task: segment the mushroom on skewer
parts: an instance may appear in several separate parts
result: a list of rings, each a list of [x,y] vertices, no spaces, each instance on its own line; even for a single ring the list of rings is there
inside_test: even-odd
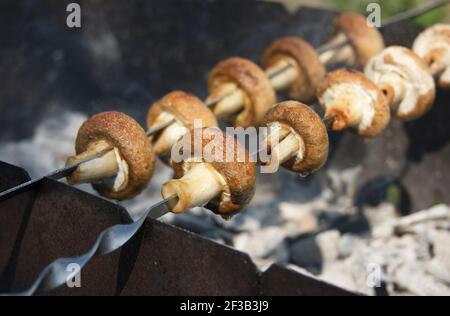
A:
[[[230,119],[234,126],[246,127],[259,125],[268,109],[274,104],[276,99],[275,92],[267,75],[259,66],[249,60],[235,57],[226,60],[218,64],[210,73],[208,81],[208,87],[209,95],[205,103],[209,103],[213,100],[220,99],[220,102],[215,102],[212,110],[218,118],[225,117]]]
[[[154,148],[155,154],[160,157],[168,153],[172,147],[186,132],[195,127],[217,127],[218,125],[216,118],[210,109],[206,107],[204,103],[194,95],[180,91],[175,91],[166,95],[152,105],[149,109],[147,116],[147,126],[150,129],[169,123],[169,125],[155,135],[149,136]]]
[[[92,183],[93,187],[102,195],[110,198],[119,200],[128,199],[140,193],[145,187],[153,174],[155,161],[155,156],[151,145],[143,129],[134,119],[120,112],[103,112],[93,116],[83,123],[78,132],[75,145],[76,155],[67,159],[66,165],[73,164],[84,159],[89,156],[94,156],[101,152],[106,152],[100,157],[79,165],[67,179],[69,184],[82,183]]]
[[[246,149],[240,145],[236,139],[217,128],[204,128],[193,130],[184,136],[177,144],[180,155],[179,159],[172,158],[172,164],[175,174],[175,178],[164,183],[161,190],[163,198],[168,198],[174,195],[177,197],[169,203],[169,207],[172,212],[179,213],[196,206],[203,206],[224,217],[229,217],[238,212],[248,204],[254,194],[256,172],[255,163],[250,161],[250,157]]]
[[[390,109],[386,98],[382,91],[370,80],[363,74],[359,72],[341,69],[329,73],[325,78],[318,88],[317,96],[321,105],[325,111],[325,117],[335,117],[331,125],[332,130],[338,131],[349,128],[354,131],[360,136],[365,137],[373,137],[381,133],[386,127],[390,120]]]
[[[441,88],[450,89],[450,25],[446,24],[437,24],[428,28],[418,35],[415,40],[412,48],[414,52],[425,60],[433,76],[436,77],[438,84]]]
[[[386,95],[392,111],[395,117],[402,120],[409,120],[416,119],[422,116],[432,107],[435,97],[435,86],[434,81],[423,59],[407,48],[398,46],[391,46],[382,51],[381,53],[371,59],[365,69],[365,73],[369,79],[379,86]]]
[[[101,194],[109,198],[120,200],[131,198],[139,193],[147,184],[153,172],[156,155],[161,157],[168,153],[173,145],[191,128],[193,128],[197,119],[199,126],[213,127],[218,125],[214,115],[199,99],[192,95],[181,91],[175,91],[167,95],[153,105],[148,112],[147,121],[150,130],[159,126],[167,125],[155,134],[146,134],[137,122],[125,114],[117,112],[104,112],[93,116],[82,125],[78,132],[76,144],[76,156],[68,157],[66,165],[74,164],[87,158],[105,152],[102,156],[85,163],[80,164],[67,179],[69,184],[84,183],[92,183],[94,188]]]
[[[264,121],[264,125],[268,127],[268,134],[266,138],[263,142],[263,146],[270,149],[271,159],[269,164],[276,168],[279,164],[291,171],[301,174],[302,176],[306,176],[321,168],[327,159],[329,147],[329,142],[327,130],[323,122],[316,112],[306,105],[295,101],[286,101],[273,106],[266,115]]]
[[[335,21],[337,35],[326,44],[316,50],[309,44],[301,38],[292,36],[280,38],[272,43],[264,53],[262,62],[275,90],[280,91],[287,90],[289,97],[302,102],[309,102],[315,99],[315,92],[320,82],[326,74],[325,67],[334,64],[342,64],[358,68],[363,68],[371,57],[377,54],[384,49],[384,40],[377,29],[368,25],[365,16],[353,13],[343,13]]]
[[[338,47],[327,50],[320,55],[320,59],[324,65],[337,64],[343,64],[357,68],[364,68],[368,61],[375,55],[382,51],[385,47],[383,37],[377,28],[369,25],[365,16],[355,13],[341,13],[335,21],[336,35],[330,42],[324,45],[324,47],[337,45]],[[347,41],[348,43],[344,45],[338,45],[336,44]]]
[[[283,37],[272,43],[265,52],[262,60],[263,64],[266,68],[266,73],[270,76],[273,87],[278,91],[288,90],[289,97],[300,101],[307,102],[315,99],[315,91],[317,86],[325,75],[325,69],[320,60],[318,55],[312,46],[302,39],[297,37]]]

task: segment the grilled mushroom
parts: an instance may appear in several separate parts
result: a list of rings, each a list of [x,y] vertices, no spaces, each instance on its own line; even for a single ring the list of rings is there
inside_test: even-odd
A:
[[[262,61],[266,69],[266,73],[274,76],[271,80],[272,84],[276,90],[283,90],[288,89],[288,96],[298,101],[307,102],[315,99],[315,92],[318,85],[325,75],[325,69],[319,59],[318,55],[313,47],[301,38],[295,37],[284,37],[273,42],[265,52]],[[293,66],[290,71],[285,71],[282,75],[273,75],[283,69],[289,65]]]
[[[67,179],[70,184],[91,182],[93,186],[100,194],[109,198],[120,200],[131,198],[141,192],[147,184],[153,173],[154,167],[154,154],[150,143],[143,129],[134,119],[120,112],[103,112],[93,116],[83,123],[78,132],[75,145],[76,155],[68,158],[66,164],[71,164],[91,156],[95,156],[101,153],[105,153],[101,158],[95,159],[81,165]]]
[[[365,74],[383,90],[387,97],[389,103],[395,116],[402,120],[408,120],[415,119],[424,115],[431,107],[434,101],[435,95],[435,86],[434,81],[424,61],[411,50],[404,47],[396,46],[391,46],[383,51],[372,59],[368,64],[365,70]]]
[[[380,89],[362,73],[341,69],[329,73],[321,83],[318,89],[318,98],[321,105],[325,111],[325,116],[334,118],[331,128],[336,131],[350,128],[355,131],[358,135],[365,137],[372,137],[377,135],[383,131],[389,122],[390,118],[390,109],[386,98]]]
[[[446,24],[437,24],[428,28],[418,35],[413,44],[413,51],[425,60],[433,76],[435,76],[438,81],[438,85],[443,88],[448,89],[450,88],[450,25]]]
[[[363,68],[372,57],[380,52],[384,49],[384,41],[382,36],[376,28],[368,25],[366,17],[356,13],[344,13],[339,15],[335,22],[337,34],[329,43],[338,43],[344,40],[349,40],[350,44],[338,47],[328,51],[320,56],[321,60],[324,64],[337,63],[341,63],[358,68]]]
[[[224,133],[218,128],[193,129],[181,139],[176,145],[179,149],[180,155],[177,160],[172,156],[172,164],[175,174],[175,178],[164,183],[162,187],[162,195],[165,199],[176,194],[176,199],[169,204],[169,208],[176,213],[184,212],[188,208],[205,205],[210,210],[225,217],[229,217],[238,212],[247,205],[254,195],[256,171],[255,163],[251,162],[248,152],[239,144],[235,138]]]
[[[327,159],[329,146],[329,142],[327,130],[320,117],[309,107],[302,103],[294,101],[286,101],[273,106],[265,116],[264,123],[269,129],[264,145],[271,149],[271,160],[270,164],[276,166],[281,164],[287,169],[298,173],[305,176],[321,168]]]
[[[218,64],[210,73],[208,83],[209,96],[206,102],[219,98],[223,98],[213,108],[214,114],[218,117],[225,117],[230,118],[234,125],[243,127],[256,126],[260,124],[263,117],[268,110],[275,102],[275,92],[268,77],[264,71],[250,60],[234,57],[226,60]]]
[[[148,128],[152,128],[173,122],[157,134],[150,137],[154,147],[155,155],[160,156],[166,154],[170,151],[172,147],[186,132],[195,127],[217,127],[218,125],[216,118],[209,108],[206,107],[202,101],[193,95],[180,91],[176,91],[168,94],[153,104],[149,109],[147,116],[147,124]]]

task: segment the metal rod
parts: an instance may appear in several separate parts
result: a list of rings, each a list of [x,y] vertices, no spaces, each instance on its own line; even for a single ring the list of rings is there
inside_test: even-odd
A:
[[[238,88],[235,88],[223,95],[214,99],[208,100],[207,100],[204,102],[206,107],[210,107],[216,104],[222,100],[226,97],[230,96],[232,94],[237,91]]]
[[[132,223],[115,225],[104,230],[100,233],[96,241],[90,250],[81,256],[70,258],[60,258],[54,261],[42,270],[31,287],[24,291],[15,293],[0,294],[0,296],[30,296],[40,291],[48,291],[57,288],[76,276],[67,270],[68,265],[73,264],[77,264],[81,270],[87,264],[96,257],[108,254],[120,248],[124,245],[138,232],[145,222],[146,218],[151,218],[155,219],[160,217],[169,212],[167,205],[171,200],[176,198],[175,194],[149,207],[138,220]]]
[[[77,162],[56,170],[44,176],[34,179],[28,181],[0,193],[0,202],[2,202],[17,195],[21,193],[29,190],[35,186],[38,182],[45,178],[50,178],[56,180],[63,178],[71,174],[78,166],[82,164],[101,157],[113,148],[108,148],[93,156],[91,156]]]
[[[414,8],[400,13],[386,19],[382,22],[380,28],[383,28],[392,24],[417,17],[442,6],[450,4],[450,0],[430,0],[430,1],[418,6]],[[346,39],[333,43],[324,44],[317,48],[317,53],[323,53],[327,51],[332,49],[336,49],[344,46],[349,43],[349,39]]]
[[[147,129],[146,134],[148,136],[150,136],[158,132],[167,127],[176,121],[173,119],[165,123],[152,128]]]
[[[450,3],[450,0],[431,0],[427,2],[417,6],[417,7],[395,15],[384,20],[381,27],[385,27],[389,25],[410,19],[415,18],[428,12]]]

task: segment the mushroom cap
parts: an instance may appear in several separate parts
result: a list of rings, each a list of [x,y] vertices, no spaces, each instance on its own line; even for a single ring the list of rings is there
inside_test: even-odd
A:
[[[105,141],[118,149],[122,157],[128,164],[128,179],[127,186],[120,191],[114,192],[107,189],[101,182],[92,184],[94,188],[102,195],[112,199],[121,200],[128,199],[140,193],[146,186],[152,175],[154,170],[155,158],[151,145],[143,129],[134,119],[123,113],[117,112],[102,112],[91,117],[83,123],[78,132],[75,145],[75,149],[77,154],[84,152],[88,147],[90,143],[101,140]]]
[[[395,85],[402,84],[405,90],[404,96],[398,105],[394,105],[393,113],[398,119],[407,120],[415,119],[422,116],[432,107],[435,97],[435,83],[423,59],[407,48],[399,46],[392,46],[387,48],[370,60],[365,70],[366,75],[378,85],[391,85],[394,89]],[[395,74],[395,81],[391,81],[392,74]]]
[[[439,86],[446,89],[450,89],[450,24],[436,24],[436,25],[429,27],[419,34],[415,40],[412,49],[420,57],[424,58],[432,73],[439,78],[438,82]]]
[[[217,214],[230,216],[238,212],[247,205],[254,196],[256,177],[256,167],[255,163],[251,161],[249,153],[234,137],[223,132],[218,128],[204,128],[191,130],[179,141],[184,143],[187,139],[190,147],[189,152],[190,157],[185,157],[180,161],[173,160],[172,163],[175,178],[181,178],[188,171],[189,159],[195,157],[195,162],[207,162],[222,176],[226,183],[226,188],[218,201],[212,201],[207,204],[206,207]],[[215,147],[212,153],[213,157],[208,157],[203,154],[203,151],[207,145]],[[196,145],[201,151],[201,153],[195,152]],[[186,154],[181,146],[180,155]]]
[[[299,101],[305,102],[312,101],[315,97],[315,91],[318,85],[325,75],[325,68],[320,61],[319,56],[313,47],[309,43],[298,37],[283,37],[273,42],[266,50],[263,56],[262,62],[265,67],[269,67],[275,63],[281,58],[290,57],[294,59],[299,70],[300,77],[295,82],[290,89],[288,93],[289,97]]]
[[[387,126],[390,120],[390,109],[386,98],[382,91],[370,80],[364,74],[352,70],[340,69],[329,73],[319,86],[317,93],[320,105],[326,110],[330,106],[337,105],[347,109],[351,107],[360,107],[362,114],[361,122],[352,131],[363,137],[374,137],[383,131]]]
[[[349,40],[355,54],[355,67],[359,68],[363,68],[372,57],[382,51],[385,46],[383,38],[377,28],[368,25],[367,18],[362,15],[355,13],[341,13],[335,21],[336,30],[344,33]]]
[[[236,126],[247,127],[259,125],[268,109],[275,103],[276,97],[275,92],[267,75],[258,65],[249,60],[237,57],[232,57],[216,65],[209,75],[208,82],[208,89],[210,94],[213,94],[216,89],[226,83],[232,82],[238,85],[238,87],[244,91],[248,97],[244,104],[244,109],[235,118],[233,124]]]
[[[313,173],[322,167],[327,160],[329,148],[329,140],[326,127],[318,114],[305,104],[294,101],[287,101],[276,104],[265,116],[264,123],[267,127],[271,122],[279,122],[288,126],[294,130],[303,140],[305,146],[305,150],[302,161],[295,158],[297,157],[292,158],[282,165],[287,169],[299,173],[304,176]]]
[[[154,103],[149,109],[147,116],[147,126],[150,128],[154,122],[162,112],[165,112],[171,114],[188,129],[194,128],[194,120],[201,120],[202,125],[197,127],[215,127],[219,125],[216,118],[210,109],[206,107],[204,103],[200,99],[193,95],[182,91],[175,91],[166,95],[162,98]]]

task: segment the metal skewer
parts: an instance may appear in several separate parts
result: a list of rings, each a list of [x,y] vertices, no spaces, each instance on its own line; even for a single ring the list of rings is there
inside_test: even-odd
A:
[[[53,171],[48,174],[28,181],[4,191],[0,193],[0,202],[2,202],[17,195],[21,193],[29,190],[35,186],[38,182],[45,178],[50,178],[54,180],[58,180],[71,175],[76,168],[81,165],[95,159],[100,158],[113,149],[112,146],[111,148],[107,148],[97,153],[97,154],[76,162],[77,163],[70,164],[58,169]],[[165,128],[174,122],[176,120],[172,120],[168,122],[153,128],[151,128],[146,131],[146,135],[149,136],[156,133]]]
[[[450,0],[432,0],[422,4],[414,8],[395,15],[384,20],[381,27],[385,27],[389,25],[410,19],[415,18],[428,12],[450,3]]]
[[[382,22],[380,28],[383,28],[392,24],[400,22],[406,20],[410,19],[415,18],[428,12],[450,3],[450,0],[430,0],[429,2],[425,3],[414,8],[400,13],[386,19]],[[325,44],[317,48],[317,52],[320,54],[330,50],[340,48],[350,43],[348,39],[344,39],[333,43]]]
[[[21,292],[6,294],[0,294],[0,296],[30,296],[40,291],[48,291],[56,288],[64,284],[76,276],[71,272],[67,271],[67,267],[71,264],[77,264],[80,270],[89,262],[96,257],[108,254],[120,248],[125,244],[138,232],[145,222],[146,218],[151,218],[155,219],[160,217],[169,212],[167,205],[170,201],[176,198],[176,196],[171,196],[149,207],[138,220],[132,223],[115,225],[104,230],[100,233],[93,246],[90,250],[81,256],[70,258],[60,258],[54,261],[41,271],[37,278],[30,288]]]
[[[28,181],[19,185],[9,189],[0,193],[0,202],[4,201],[23,192],[27,191],[32,188],[41,180],[45,178],[50,178],[56,180],[63,178],[71,174],[78,166],[82,164],[101,157],[112,149],[108,148],[90,157],[84,159],[72,164],[70,164],[62,168],[56,170],[44,176],[34,179]]]
[[[162,130],[170,125],[175,122],[175,119],[173,119],[165,123],[152,128],[147,129],[146,134],[148,136],[150,136]]]

